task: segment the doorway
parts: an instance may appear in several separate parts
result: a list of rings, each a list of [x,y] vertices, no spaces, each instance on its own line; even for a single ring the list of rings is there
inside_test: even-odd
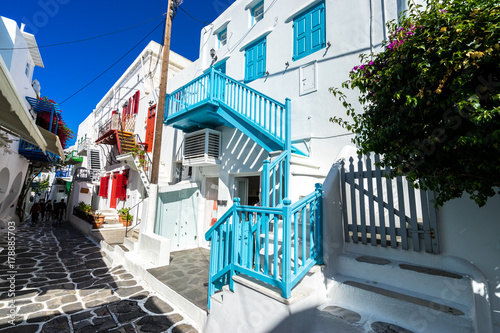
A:
[[[234,189],[234,193],[233,197],[240,197],[240,204],[243,205],[253,206],[259,204],[260,204],[260,176],[249,176],[247,177],[235,177]]]

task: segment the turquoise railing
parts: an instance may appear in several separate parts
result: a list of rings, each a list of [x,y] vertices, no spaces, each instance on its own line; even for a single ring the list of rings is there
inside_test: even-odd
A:
[[[283,200],[288,197],[288,192],[289,188],[288,179],[290,160],[290,155],[289,151],[284,151],[275,159],[273,161],[265,160],[263,166],[263,176],[268,178],[263,181],[262,195],[262,206],[267,207],[275,207],[283,204]]]
[[[211,251],[209,271],[208,300],[208,305],[210,309],[210,297],[228,283],[233,290],[233,275],[242,273],[281,289],[283,298],[289,298],[293,288],[315,264],[322,263],[321,236],[321,211],[322,189],[318,183],[315,191],[292,205],[289,199],[284,199],[282,207],[267,207],[241,206],[239,198],[235,198],[232,206],[213,227],[209,229],[205,236],[206,240],[211,242]]]
[[[275,139],[283,144],[286,142],[286,126],[288,118],[285,104],[280,103],[271,98],[228,76],[216,70],[212,67],[209,71],[195,79],[168,95],[166,103],[167,107],[166,118],[191,110],[205,103],[211,103],[215,105],[224,105],[232,111],[245,118],[255,126]]]
[[[172,115],[186,111],[209,101],[210,96],[214,94],[210,91],[210,72],[207,72],[188,83],[170,94],[168,94],[166,103],[167,107],[166,117],[172,116]]]

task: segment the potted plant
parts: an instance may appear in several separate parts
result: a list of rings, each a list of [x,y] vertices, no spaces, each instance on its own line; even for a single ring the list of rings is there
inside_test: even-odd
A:
[[[133,219],[133,216],[129,213],[131,208],[127,207],[125,207],[118,210],[119,217],[119,221],[123,224],[124,227],[130,226],[131,223]]]
[[[93,214],[93,219],[94,217],[93,223],[92,223],[95,228],[100,228],[104,222],[104,220],[105,216],[100,213],[97,213]]]

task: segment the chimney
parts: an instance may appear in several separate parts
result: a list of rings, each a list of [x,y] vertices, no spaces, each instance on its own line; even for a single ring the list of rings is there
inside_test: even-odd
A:
[[[23,32],[24,32],[25,27],[25,23],[21,23],[20,31]]]

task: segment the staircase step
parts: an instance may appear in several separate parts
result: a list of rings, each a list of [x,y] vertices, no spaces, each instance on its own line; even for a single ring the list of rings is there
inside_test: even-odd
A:
[[[367,279],[366,272],[370,272],[369,277],[370,281],[381,284],[385,284],[412,292],[421,293],[426,295],[430,298],[434,298],[439,297],[451,300],[455,303],[468,307],[473,303],[473,297],[472,282],[470,278],[459,274],[455,272],[449,272],[439,269],[428,267],[413,265],[404,262],[369,256],[365,256],[348,253],[344,253],[337,258],[336,269],[339,274],[356,277],[362,279]]]
[[[471,309],[462,305],[427,295],[398,288],[388,285],[344,275],[335,275],[332,285],[328,293],[328,299],[322,306],[338,306],[347,308],[360,314],[364,320],[374,318],[378,321],[382,321],[390,325],[397,325],[410,331],[441,332],[473,332],[473,324],[470,317]]]

